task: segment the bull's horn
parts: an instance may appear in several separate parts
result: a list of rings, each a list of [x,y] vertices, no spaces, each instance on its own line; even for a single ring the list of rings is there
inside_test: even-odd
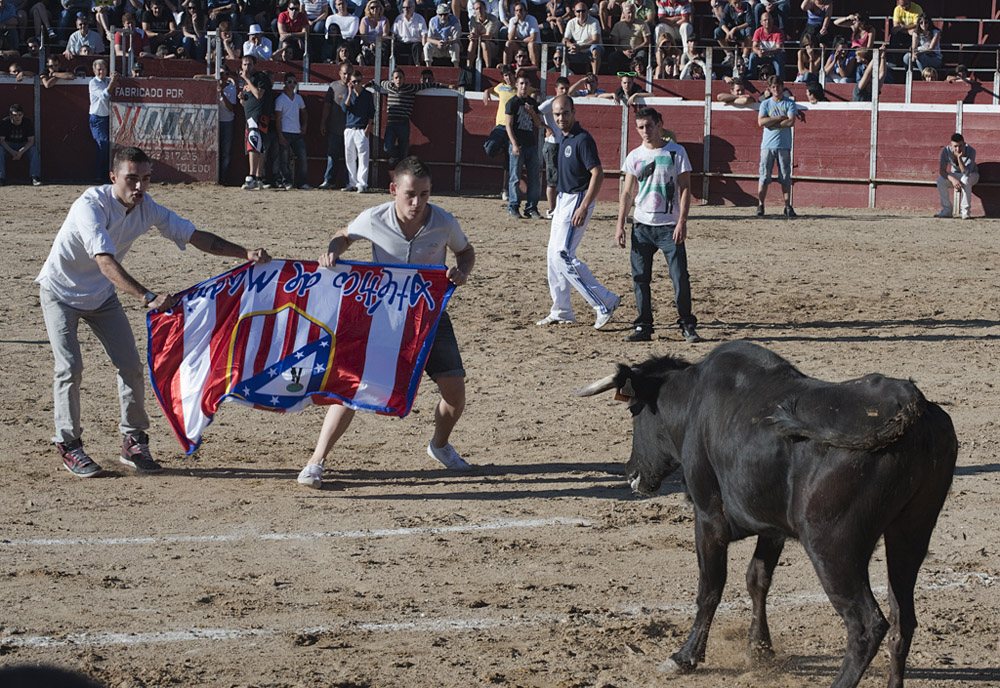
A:
[[[590,396],[615,388],[615,375],[610,375],[581,389],[574,392],[576,396]]]

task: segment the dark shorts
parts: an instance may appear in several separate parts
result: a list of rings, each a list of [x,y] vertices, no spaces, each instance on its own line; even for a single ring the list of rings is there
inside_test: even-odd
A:
[[[426,362],[425,371],[432,380],[436,380],[442,377],[465,377],[466,374],[451,321],[448,313],[444,311],[438,324],[436,335]]]
[[[557,164],[559,146],[555,143],[545,142],[543,145],[542,154],[545,166],[546,176],[546,185],[551,188],[558,187],[558,162]]]

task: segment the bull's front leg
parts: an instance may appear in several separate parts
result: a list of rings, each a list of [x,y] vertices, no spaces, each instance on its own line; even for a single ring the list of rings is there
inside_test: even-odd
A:
[[[697,602],[698,609],[692,629],[684,646],[658,667],[660,671],[671,673],[685,673],[693,671],[704,660],[709,630],[724,589],[727,573],[728,527],[721,512],[717,515],[707,515],[696,510],[695,524],[696,547],[699,566],[699,588]]]
[[[749,657],[752,663],[757,664],[770,660],[774,656],[766,613],[766,598],[772,582],[773,573],[781,554],[785,541],[784,537],[769,537],[761,535],[758,538],[756,547],[746,573],[747,588],[752,601],[753,610],[749,636]]]

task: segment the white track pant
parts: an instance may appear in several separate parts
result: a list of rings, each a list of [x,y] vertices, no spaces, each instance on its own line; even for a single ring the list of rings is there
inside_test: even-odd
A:
[[[348,178],[348,186],[357,188],[361,190],[368,189],[368,174],[370,155],[369,141],[363,129],[345,128],[344,133],[345,156]]]
[[[971,174],[960,177],[961,184],[960,205],[960,211],[967,213],[970,211],[971,203],[971,189],[979,180],[979,173],[976,172]],[[937,184],[941,201],[941,207],[944,212],[949,214],[953,213],[953,187],[950,177],[942,177],[938,176]]]
[[[577,289],[591,307],[602,314],[612,307],[617,297],[597,281],[586,264],[576,258],[576,252],[594,209],[593,203],[588,209],[585,223],[579,227],[572,227],[572,217],[584,197],[583,193],[571,194],[559,192],[551,224],[547,255],[549,288],[553,303],[550,314],[559,319],[574,319],[571,303],[571,286]]]

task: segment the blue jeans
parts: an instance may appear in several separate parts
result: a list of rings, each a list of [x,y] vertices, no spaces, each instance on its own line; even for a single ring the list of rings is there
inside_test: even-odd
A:
[[[110,116],[105,116],[89,115],[89,124],[93,139],[97,144],[97,151],[95,161],[95,174],[98,180],[102,183],[108,183],[109,177],[110,149],[109,130]]]
[[[40,157],[38,154],[38,149],[33,145],[23,154],[22,159],[27,158],[29,165],[29,173],[32,178],[41,177]],[[0,181],[6,178],[6,160],[9,155],[6,149],[0,148]],[[8,143],[13,149],[21,144],[13,144]]]
[[[791,153],[790,149],[771,149],[761,148],[761,158],[759,166],[759,186],[767,186],[772,180],[772,170],[775,162],[778,162],[778,182],[784,188],[790,184],[791,174]]]
[[[404,123],[395,123],[391,122],[387,123],[384,134],[383,149],[388,156],[397,160],[407,157],[409,149],[410,123],[408,121]]]
[[[203,37],[196,39],[189,37],[184,37],[183,42],[183,46],[188,58],[204,62],[207,50],[207,38]]]
[[[762,58],[755,53],[751,53],[748,65],[749,77],[752,79],[757,79],[758,70],[761,65],[769,63],[774,67],[775,74],[783,77],[785,65],[785,56],[784,51]]]
[[[772,16],[776,19],[780,28],[787,34],[787,28],[789,17],[789,0],[779,0],[775,5],[771,12]],[[755,27],[761,27],[761,17],[766,10],[766,2],[760,2],[754,7],[755,21]]]
[[[675,301],[679,317],[676,323],[697,325],[697,318],[692,314],[690,286],[685,245],[674,243],[673,237],[674,225],[653,226],[634,221],[631,234],[631,249],[630,260],[638,314],[633,324],[652,327],[653,321],[650,284],[652,275],[653,259],[658,249],[662,251],[666,259],[674,289]]]
[[[347,179],[345,163],[344,136],[342,127],[339,129],[330,127],[327,132],[327,165],[324,174],[324,182],[335,186],[338,175],[343,178],[346,185]]]
[[[520,180],[523,165],[526,176],[526,186],[525,211],[536,210],[540,194],[539,158],[537,145],[528,146],[520,145],[521,156],[515,156],[512,145],[509,147],[510,167],[508,190],[509,198],[509,207],[515,209],[519,207],[521,201],[520,194]]]
[[[279,157],[280,176],[284,184],[294,183],[297,179],[298,187],[306,183],[306,150],[305,141],[302,135],[298,133],[286,133],[283,135],[288,145],[280,146]],[[291,153],[294,153],[296,159],[295,166],[295,175],[293,179],[289,158]]]

